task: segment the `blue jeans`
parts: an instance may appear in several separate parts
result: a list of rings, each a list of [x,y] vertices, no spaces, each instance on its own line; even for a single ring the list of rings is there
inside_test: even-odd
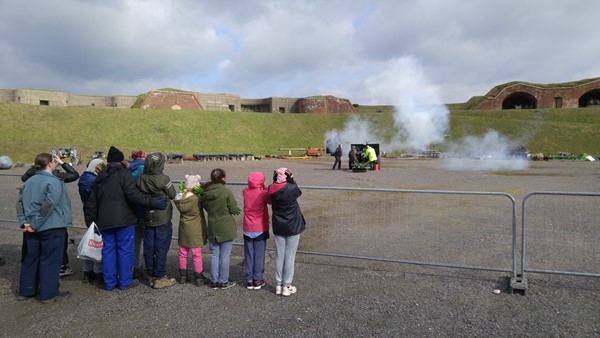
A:
[[[224,284],[229,281],[229,273],[230,257],[233,245],[233,241],[225,241],[227,242],[218,243],[210,242],[210,249],[211,255],[210,266],[211,282],[216,283],[218,282]]]
[[[24,232],[24,236],[27,252],[22,263],[19,281],[19,295],[30,297],[34,297],[39,286],[40,300],[45,300],[53,298],[60,294],[59,288],[60,286],[59,277],[64,248],[64,239],[67,232],[66,228],[58,228],[32,233]]]
[[[244,236],[244,259],[245,275],[246,281],[255,281],[262,280],[264,271],[266,247],[266,238],[262,235],[256,238],[251,238],[247,236]]]
[[[167,256],[172,239],[172,233],[173,231],[172,222],[167,223],[156,227],[145,226],[144,231],[143,245],[144,251],[144,257],[148,276],[156,278],[161,278],[166,276],[166,266]]]
[[[83,272],[92,272],[92,271],[96,274],[101,274],[102,272],[102,262],[96,262],[92,260],[84,259],[83,262]]]
[[[142,251],[143,245],[142,247],[144,232],[145,224],[143,218],[141,221],[139,218],[135,227],[135,242],[134,246],[135,258],[134,268],[137,269],[142,270]]]
[[[300,235],[288,236],[279,236],[275,235],[276,252],[275,257],[275,263],[276,271],[275,273],[276,285],[291,286],[294,275],[295,256],[299,242]]]
[[[104,286],[105,290],[111,291],[118,285],[120,289],[127,289],[132,283],[132,272],[134,261],[134,224],[132,224],[121,228],[109,229],[101,231],[104,244],[102,250],[102,265],[104,281]]]

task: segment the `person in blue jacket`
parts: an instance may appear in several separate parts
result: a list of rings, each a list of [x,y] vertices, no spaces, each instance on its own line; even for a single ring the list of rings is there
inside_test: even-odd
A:
[[[135,227],[134,251],[135,255],[135,259],[133,273],[133,278],[141,278],[145,277],[145,270],[142,263],[143,259],[142,253],[144,232],[145,228],[145,208],[138,206],[136,210],[137,221]],[[132,160],[129,165],[129,171],[136,180],[144,171],[146,156],[146,151],[139,149],[134,149],[131,153],[131,158]]]
[[[84,211],[98,174],[105,168],[105,164],[104,160],[98,158],[90,161],[86,169],[82,174],[79,179],[78,185],[80,197]],[[99,285],[103,285],[102,270],[102,264],[103,263],[88,259],[83,259],[83,277],[82,282],[85,283],[97,282]]]
[[[36,156],[34,164],[36,171],[34,175],[25,182],[17,203],[17,217],[25,238],[26,254],[22,263],[19,280],[18,300],[24,300],[35,296],[39,288],[39,297],[42,303],[65,299],[71,295],[68,291],[61,292],[59,278],[64,246],[64,241],[68,227],[72,226],[72,215],[71,204],[64,181],[57,177],[52,173],[60,163],[49,153],[41,153]]]

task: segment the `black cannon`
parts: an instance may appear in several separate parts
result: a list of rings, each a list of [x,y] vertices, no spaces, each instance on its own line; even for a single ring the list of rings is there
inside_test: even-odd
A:
[[[70,163],[74,166],[78,165],[80,162],[80,155],[79,151],[77,147],[59,147],[61,148],[52,147],[50,151],[52,155],[57,155],[62,159],[66,159],[64,158],[70,159]]]

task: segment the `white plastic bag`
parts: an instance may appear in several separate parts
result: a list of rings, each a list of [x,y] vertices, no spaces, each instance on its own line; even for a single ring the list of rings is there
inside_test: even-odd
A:
[[[103,239],[97,226],[94,221],[88,228],[81,241],[78,247],[78,258],[92,260],[97,262],[101,262],[102,258]]]

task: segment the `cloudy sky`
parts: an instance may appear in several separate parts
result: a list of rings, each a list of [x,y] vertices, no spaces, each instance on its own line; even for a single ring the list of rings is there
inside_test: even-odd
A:
[[[86,95],[137,95],[155,89],[168,87],[194,91],[237,94],[244,98],[260,98],[272,96],[304,97],[314,95],[331,95],[348,98],[355,104],[393,104],[395,92],[387,93],[388,97],[378,97],[372,87],[388,87],[377,80],[393,81],[407,74],[393,74],[394,64],[408,60],[422,71],[425,89],[437,93],[444,103],[463,102],[475,95],[484,95],[495,85],[517,80],[538,83],[557,83],[600,76],[600,0],[558,0],[549,2],[536,0],[292,0],[288,1],[254,0],[0,0],[0,88],[28,88],[57,90]]]

